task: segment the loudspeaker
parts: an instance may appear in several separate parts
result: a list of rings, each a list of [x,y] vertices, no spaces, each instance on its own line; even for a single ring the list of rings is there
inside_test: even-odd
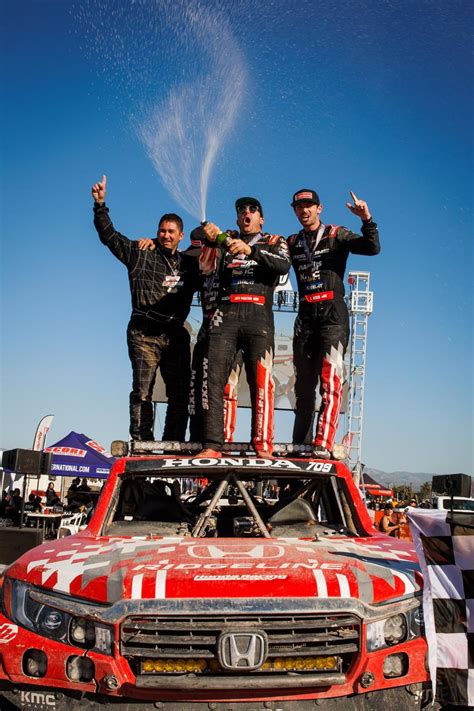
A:
[[[469,498],[471,495],[471,476],[461,473],[456,474],[433,476],[432,481],[432,492],[440,495],[455,496],[459,496]]]
[[[37,475],[50,473],[52,461],[52,453],[45,453],[42,451],[22,449],[14,449],[3,452],[2,463],[3,468],[13,471],[19,474],[32,474]]]
[[[9,565],[27,551],[43,543],[43,533],[42,529],[25,528],[21,529],[16,527],[0,527],[0,564]]]

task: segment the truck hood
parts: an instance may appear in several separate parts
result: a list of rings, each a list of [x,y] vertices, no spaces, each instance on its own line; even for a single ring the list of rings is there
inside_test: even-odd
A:
[[[411,595],[420,589],[419,565],[412,545],[386,536],[375,536],[357,539],[335,538],[316,541],[300,539],[264,539],[114,538],[97,539],[79,534],[45,544],[26,553],[6,571],[6,575],[26,581],[45,589],[96,602],[112,604],[122,599],[245,598],[356,598],[368,604],[376,604]]]

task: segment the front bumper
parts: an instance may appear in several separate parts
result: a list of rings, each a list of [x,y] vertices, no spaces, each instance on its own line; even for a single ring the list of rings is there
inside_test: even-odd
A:
[[[58,691],[51,688],[20,685],[14,686],[0,683],[0,708],[4,711],[81,711],[85,708],[97,711],[107,709],[111,711],[150,711],[154,709],[165,711],[315,711],[315,701],[302,699],[284,700],[273,700],[257,699],[250,701],[183,701],[163,700],[154,702],[132,699],[117,699],[98,694],[81,693],[70,691]],[[326,699],[319,704],[327,711],[378,711],[382,708],[386,711],[399,711],[403,709],[423,709],[431,704],[431,684],[420,684],[388,689],[340,698]],[[431,709],[439,709],[436,703]]]

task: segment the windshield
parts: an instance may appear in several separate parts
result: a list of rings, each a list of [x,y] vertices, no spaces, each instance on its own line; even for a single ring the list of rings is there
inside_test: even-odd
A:
[[[474,512],[474,499],[465,499],[453,497],[453,502],[451,505],[451,498],[444,498],[442,502],[443,506],[443,509],[448,510],[454,509],[460,511],[469,511]]]
[[[336,476],[314,476],[307,478],[261,475],[249,481],[249,471],[228,470],[219,475],[203,470],[200,477],[179,476],[168,478],[158,471],[145,473],[127,472],[118,480],[111,509],[103,531],[105,535],[147,535],[209,537],[287,537],[350,536],[358,534],[345,490],[345,483]]]

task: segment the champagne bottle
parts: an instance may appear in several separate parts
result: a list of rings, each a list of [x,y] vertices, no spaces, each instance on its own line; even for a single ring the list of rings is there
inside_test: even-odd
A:
[[[224,248],[228,248],[229,245],[232,238],[226,233],[222,232],[216,236],[216,243],[224,247]],[[201,226],[204,226],[208,224],[207,220],[203,220],[202,222],[201,220]]]
[[[228,234],[224,233],[219,233],[216,238],[217,243],[227,249],[232,239]]]

